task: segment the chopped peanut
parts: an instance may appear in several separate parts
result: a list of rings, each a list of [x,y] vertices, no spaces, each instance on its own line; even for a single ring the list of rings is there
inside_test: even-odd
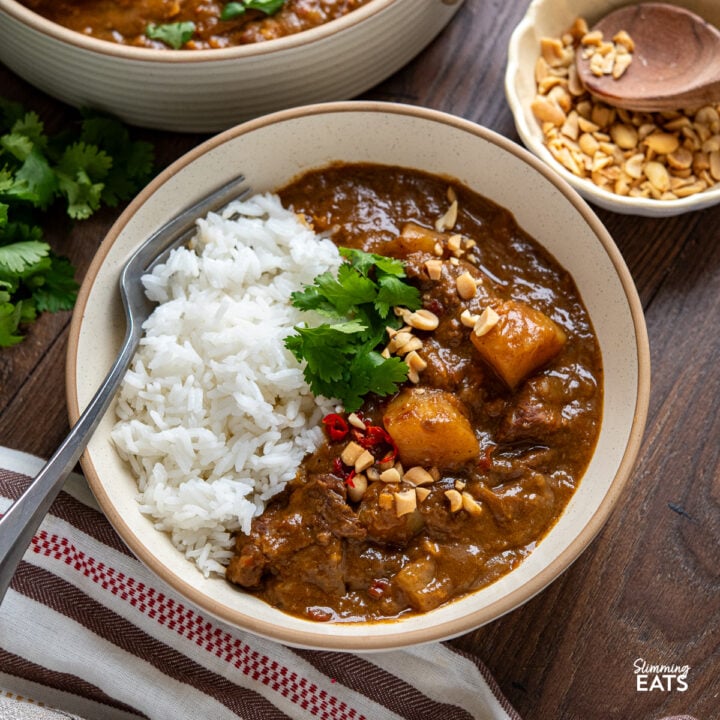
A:
[[[499,321],[499,315],[492,307],[486,307],[477,319],[477,320],[473,327],[473,334],[479,337],[481,337],[490,331]]]
[[[350,499],[355,502],[359,502],[366,492],[368,484],[366,476],[362,474],[356,474],[352,479],[350,484],[348,485],[347,494]]]
[[[348,416],[348,422],[354,427],[358,429],[363,431],[366,429],[366,425],[356,413],[350,413]]]
[[[465,272],[457,277],[456,282],[457,292],[461,298],[467,300],[473,298],[477,291],[477,284],[473,276],[469,272]]]
[[[461,494],[456,490],[452,489],[450,490],[446,490],[444,494],[447,498],[450,504],[450,512],[456,512],[462,509],[463,503]]]
[[[414,489],[410,489],[405,491],[394,493],[396,514],[399,517],[414,512],[417,506],[417,497]]]
[[[436,280],[440,279],[442,271],[442,260],[427,260],[424,265],[426,271],[431,280]]]
[[[354,464],[354,468],[357,473],[361,473],[370,467],[374,464],[375,460],[374,456],[368,450],[364,450],[356,459]]]
[[[457,221],[458,211],[458,205],[457,200],[453,200],[448,209],[444,215],[435,222],[435,229],[439,232],[452,229]]]
[[[416,487],[415,492],[418,503],[422,503],[428,497],[430,493],[430,489],[423,487]]]
[[[422,308],[411,313],[405,317],[405,321],[414,329],[425,331],[431,331],[436,329],[439,324],[439,318],[432,312],[426,309]]]
[[[421,339],[412,335],[408,341],[402,344],[399,344],[395,351],[399,355],[406,355],[411,352],[419,350],[423,347],[423,343]]]
[[[344,464],[351,467],[354,466],[356,461],[362,454],[365,450],[358,443],[351,441],[343,450],[340,457]]]
[[[410,369],[416,372],[421,372],[427,368],[427,362],[414,350],[405,355],[405,361],[408,365]]]
[[[479,319],[479,315],[472,314],[469,310],[466,309],[462,311],[460,316],[460,320],[463,325],[467,327],[474,328]]]
[[[382,482],[389,483],[395,483],[399,482],[402,478],[400,472],[394,467],[382,471],[379,477]]]
[[[432,484],[434,480],[431,474],[421,466],[414,466],[405,471],[403,478],[404,481],[416,486]]]
[[[463,491],[461,494],[462,500],[462,505],[464,510],[469,514],[473,516],[478,516],[482,514],[482,507],[477,502],[473,496],[467,491]]]

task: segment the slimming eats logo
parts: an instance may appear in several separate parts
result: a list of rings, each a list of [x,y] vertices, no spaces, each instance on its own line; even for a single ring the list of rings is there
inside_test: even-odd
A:
[[[688,690],[687,677],[690,669],[690,665],[657,665],[648,663],[642,658],[637,658],[633,664],[636,680],[636,691],[641,692],[647,692],[657,690],[668,692],[674,691],[683,692]]]

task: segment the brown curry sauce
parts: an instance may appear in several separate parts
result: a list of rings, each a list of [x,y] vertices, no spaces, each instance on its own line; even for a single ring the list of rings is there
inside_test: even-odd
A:
[[[19,0],[27,7],[50,20],[77,32],[119,44],[160,49],[167,48],[162,42],[149,38],[146,33],[147,26],[183,22],[194,22],[196,31],[182,49],[214,49],[262,42],[287,36],[319,26],[338,18],[369,2],[369,0],[286,0],[279,11],[270,16],[260,11],[251,9],[231,21],[220,20],[222,9],[228,2],[216,0]]]
[[[382,620],[429,610],[493,582],[517,566],[557,521],[581,478],[595,447],[602,411],[602,363],[592,324],[571,277],[543,248],[518,227],[511,213],[455,182],[413,170],[367,165],[337,165],[307,174],[279,192],[284,204],[307,217],[318,232],[330,231],[336,244],[402,258],[408,275],[421,291],[423,306],[438,316],[440,325],[432,332],[418,331],[427,368],[394,398],[368,397],[359,415],[368,424],[391,430],[393,418],[408,419],[404,400],[411,396],[422,404],[431,399],[433,416],[422,418],[405,438],[398,432],[399,460],[407,467],[419,461],[434,477],[417,496],[417,508],[399,517],[388,497],[414,489],[412,484],[370,481],[361,501],[350,500],[348,470],[338,459],[353,434],[339,442],[329,439],[315,454],[305,460],[295,480],[255,519],[251,535],[237,535],[236,553],[227,570],[227,578],[288,613],[320,621]],[[547,320],[562,340],[547,359],[510,386],[469,340],[472,331],[459,320],[463,309],[478,315],[488,304],[500,310],[513,302]],[[465,237],[461,251],[449,251],[441,241],[442,269],[439,279],[429,278],[426,262],[438,259],[438,248],[414,239],[418,226],[432,238]],[[434,236],[433,224],[447,211],[449,184],[458,198],[458,217],[451,230]],[[459,421],[471,428],[476,449],[468,461],[467,442],[453,455]],[[478,287],[473,298],[463,299],[458,295],[457,276],[469,272]],[[451,490],[470,502],[453,511]],[[429,441],[416,442],[427,430]],[[402,454],[414,452],[409,464]]]

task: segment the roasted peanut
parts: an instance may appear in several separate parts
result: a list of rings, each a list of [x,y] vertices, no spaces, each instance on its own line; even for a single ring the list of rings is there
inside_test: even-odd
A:
[[[720,105],[709,104],[698,109],[658,113],[640,113],[613,107],[594,98],[579,85],[575,67],[575,54],[580,53],[589,60],[596,72],[620,77],[631,62],[634,44],[627,32],[617,32],[609,43],[598,32],[587,32],[587,23],[580,17],[558,38],[544,38],[541,44],[541,55],[535,66],[537,93],[530,106],[539,123],[548,149],[556,161],[577,177],[587,178],[601,188],[618,195],[666,200],[689,196],[720,184]],[[471,313],[464,313],[460,321],[470,326]]]

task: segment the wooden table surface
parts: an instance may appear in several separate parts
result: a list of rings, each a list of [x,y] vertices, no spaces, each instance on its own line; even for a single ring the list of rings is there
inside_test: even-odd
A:
[[[673,714],[690,714],[701,720],[720,719],[720,319],[720,206],[668,219],[648,219],[597,210],[629,266],[644,306],[651,345],[653,380],[648,423],[637,466],[606,526],[576,563],[540,595],[499,620],[453,641],[457,646],[476,653],[488,665],[503,692],[525,720],[653,719]],[[428,106],[473,120],[519,142],[502,87],[509,36],[527,7],[527,0],[467,0],[450,25],[414,62],[363,97]],[[64,383],[65,359],[70,313],[42,316],[18,347],[0,350],[0,444],[48,458],[68,430]],[[61,220],[46,235],[57,253],[69,256],[81,280],[103,236],[121,210],[117,207],[73,226]],[[39,112],[52,129],[61,127],[76,112],[32,88],[0,65],[0,94]],[[635,665],[638,658],[655,665],[690,665],[686,689],[637,691]],[[138,130],[133,135],[154,142],[160,170],[206,137]]]

